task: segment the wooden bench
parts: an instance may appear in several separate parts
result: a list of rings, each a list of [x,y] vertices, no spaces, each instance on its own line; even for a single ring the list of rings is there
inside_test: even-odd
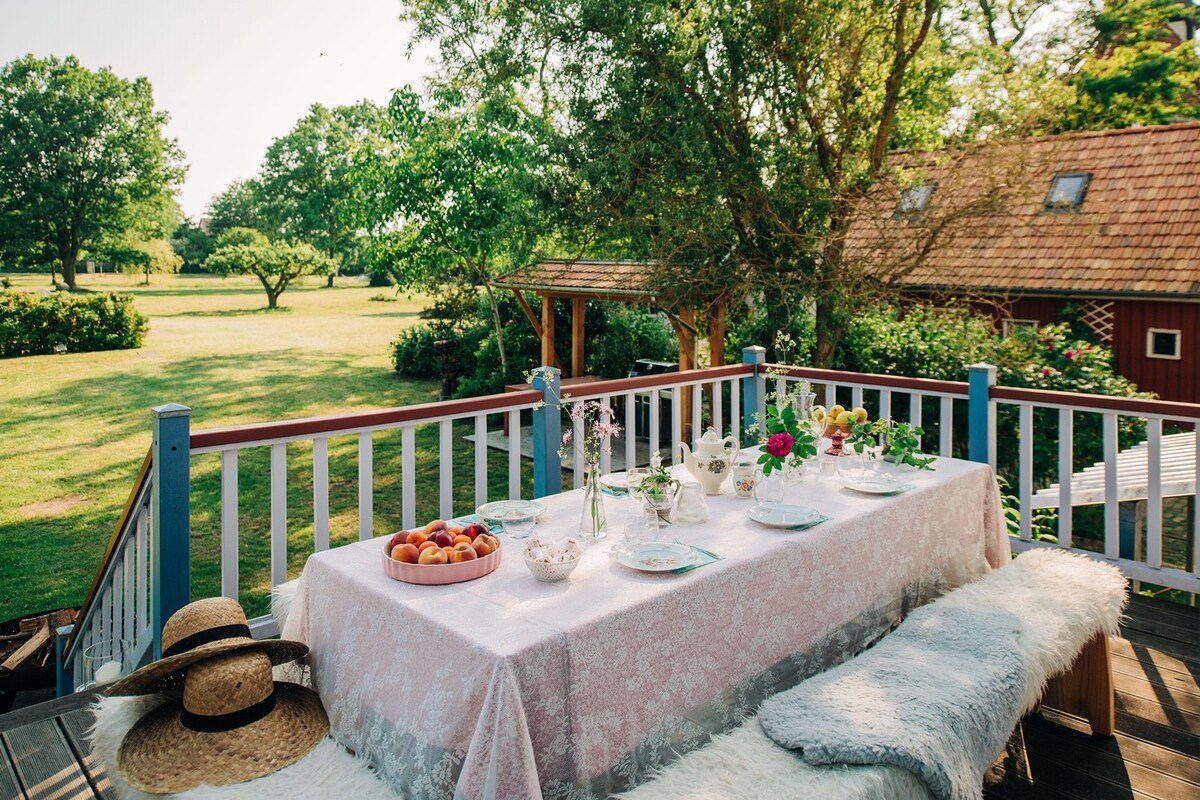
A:
[[[1116,632],[1126,597],[1124,580],[1114,566],[1059,551],[1041,550],[1025,553],[1013,562],[933,602],[946,602],[1014,613],[1021,619],[1022,652],[1033,648],[1039,657],[1029,662],[1019,709],[1014,709],[1014,720],[1043,704],[1085,718],[1096,734],[1113,735],[1115,707],[1108,636]],[[706,798],[737,800],[815,800],[824,796],[855,800],[884,797],[894,800],[927,800],[934,796],[914,772],[892,764],[865,766],[844,764],[812,765],[796,752],[777,745],[764,731],[757,715],[661,770],[649,781],[619,796],[628,800],[676,800]],[[830,691],[830,683],[822,684],[821,692]],[[981,773],[988,768],[974,760]]]

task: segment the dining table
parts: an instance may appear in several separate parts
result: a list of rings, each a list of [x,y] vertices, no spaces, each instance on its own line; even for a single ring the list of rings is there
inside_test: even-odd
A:
[[[887,633],[911,609],[1006,562],[1011,556],[995,475],[988,465],[939,456],[928,471],[886,464],[877,470],[908,487],[891,494],[870,494],[848,488],[845,477],[859,467],[846,457],[786,484],[784,502],[816,509],[823,521],[808,528],[770,527],[750,518],[755,500],[736,496],[729,479],[707,501],[708,521],[663,525],[658,537],[719,556],[685,572],[645,572],[622,564],[623,520],[638,511],[635,497],[604,497],[609,535],[587,547],[570,578],[553,584],[536,581],[523,562],[524,542],[499,534],[501,562],[497,570],[475,580],[447,585],[414,585],[384,574],[382,537],[319,552],[307,559],[282,635],[309,645],[306,669],[328,712],[333,736],[367,761],[405,798],[600,798],[635,785],[653,771],[737,725],[766,698],[856,654]],[[578,489],[543,498],[534,536],[548,540],[577,537],[584,492]],[[682,464],[674,466],[675,477],[689,478]]]

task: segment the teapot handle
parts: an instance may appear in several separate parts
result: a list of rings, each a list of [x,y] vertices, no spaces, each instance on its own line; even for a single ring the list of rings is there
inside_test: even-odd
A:
[[[729,464],[736,463],[737,458],[740,451],[740,445],[732,433],[723,439],[723,444],[727,441],[732,449],[732,453],[729,459]]]

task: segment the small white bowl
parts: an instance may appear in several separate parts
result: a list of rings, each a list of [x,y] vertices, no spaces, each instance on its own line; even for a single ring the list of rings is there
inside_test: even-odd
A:
[[[534,578],[543,582],[557,582],[567,579],[582,559],[578,558],[568,561],[545,562],[532,560],[526,554],[523,559]]]

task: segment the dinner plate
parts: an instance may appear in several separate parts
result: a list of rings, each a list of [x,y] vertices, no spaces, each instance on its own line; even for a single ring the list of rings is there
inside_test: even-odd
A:
[[[881,495],[890,495],[902,493],[916,488],[914,485],[898,481],[886,475],[869,475],[857,476],[849,475],[843,477],[843,485],[847,488],[863,493]]]
[[[600,476],[600,482],[602,486],[612,491],[622,493],[630,491],[629,481],[627,472],[621,471]]]
[[[512,504],[525,504],[530,510],[532,516],[536,517],[544,513],[545,507],[542,503],[530,500],[503,500],[488,503],[476,508],[476,514],[486,522],[504,524],[500,515]]]
[[[769,527],[786,528],[792,528],[813,523],[821,519],[821,514],[816,509],[802,505],[784,504],[769,505],[759,504],[751,508],[749,515],[751,519]]]
[[[637,570],[649,572],[662,572],[674,570],[694,563],[698,558],[697,554],[691,547],[678,543],[656,542],[646,542],[619,550],[617,554],[617,561],[623,565]]]

